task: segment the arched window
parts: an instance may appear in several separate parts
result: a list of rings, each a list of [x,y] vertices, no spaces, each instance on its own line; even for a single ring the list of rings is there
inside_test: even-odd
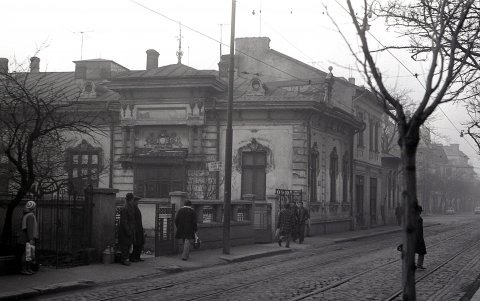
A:
[[[336,196],[336,179],[338,172],[338,157],[336,149],[336,147],[335,146],[330,154],[330,202],[335,202],[337,201]]]
[[[349,157],[348,152],[345,152],[342,159],[342,184],[343,200],[341,201],[348,203],[348,183],[349,165]]]

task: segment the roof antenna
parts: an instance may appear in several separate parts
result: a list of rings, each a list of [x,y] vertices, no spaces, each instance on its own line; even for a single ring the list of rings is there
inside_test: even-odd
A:
[[[223,30],[223,26],[228,25],[230,24],[222,23],[220,25],[219,23],[220,29],[220,38],[219,43],[220,41],[219,45],[220,53],[220,59],[221,61],[222,51],[222,46],[223,42],[222,44]]]
[[[179,22],[179,34],[178,38],[179,44],[178,52],[177,50],[176,54],[178,58],[178,64],[181,64],[181,59],[183,55],[183,51],[181,49],[181,42],[182,38],[181,29],[181,22]]]
[[[83,50],[84,38],[84,34],[89,32],[93,32],[93,30],[89,30],[91,31],[83,31],[73,32],[76,34],[81,34],[81,39],[80,60],[84,59],[83,58]]]

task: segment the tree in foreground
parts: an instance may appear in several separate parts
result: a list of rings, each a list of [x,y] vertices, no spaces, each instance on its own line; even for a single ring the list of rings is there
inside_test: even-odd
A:
[[[415,281],[415,248],[417,228],[416,223],[417,212],[416,153],[420,137],[420,128],[441,103],[464,100],[466,92],[478,78],[478,44],[480,30],[479,3],[473,0],[458,1],[452,0],[372,1],[364,0],[360,5],[356,1],[346,0],[347,10],[359,39],[360,55],[356,52],[332,17],[331,18],[355,57],[360,70],[372,92],[376,95],[378,101],[384,108],[385,113],[396,123],[403,170],[404,190],[401,195],[405,210],[403,247],[402,280],[403,300],[416,300]],[[381,73],[390,66],[382,66],[375,59],[377,52],[388,52],[392,53],[397,50],[408,51],[413,60],[429,63],[425,75],[423,96],[413,100],[416,105],[409,115],[403,103],[388,86]],[[404,44],[384,45],[379,49],[373,49],[371,43],[382,44],[369,31],[372,18],[384,20],[387,28],[397,33],[396,43],[406,42]]]
[[[65,155],[64,151],[69,142],[69,137],[86,135],[91,136],[100,130],[95,124],[98,113],[85,110],[80,97],[80,90],[73,80],[65,82],[59,82],[48,73],[9,72],[5,70],[0,70],[0,152],[7,160],[9,168],[11,188],[14,192],[8,204],[3,227],[1,249],[6,252],[12,245],[12,219],[14,210],[31,191],[42,194],[57,191],[65,185],[67,176],[65,170]]]

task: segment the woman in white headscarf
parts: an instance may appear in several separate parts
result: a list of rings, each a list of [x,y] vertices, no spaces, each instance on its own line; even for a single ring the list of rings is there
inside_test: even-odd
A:
[[[25,249],[22,258],[22,265],[21,274],[30,275],[34,273],[31,267],[32,263],[35,259],[35,249],[36,241],[38,238],[38,225],[35,214],[36,208],[36,203],[33,201],[28,201],[25,206],[23,214],[21,227],[22,231],[20,240],[25,244]]]

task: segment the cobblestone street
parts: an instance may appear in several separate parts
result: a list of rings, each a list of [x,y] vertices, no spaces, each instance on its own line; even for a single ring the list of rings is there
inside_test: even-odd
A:
[[[400,259],[396,247],[401,240],[399,233],[321,247],[312,247],[287,254],[240,263],[218,266],[153,278],[148,278],[46,297],[40,300],[220,300],[401,300],[397,295],[400,291]],[[426,270],[417,272],[417,300],[460,300],[480,273],[480,252],[478,248],[480,237],[480,217],[472,214],[455,221],[459,216],[437,218],[441,224],[425,228],[425,234],[428,253],[425,260]]]

